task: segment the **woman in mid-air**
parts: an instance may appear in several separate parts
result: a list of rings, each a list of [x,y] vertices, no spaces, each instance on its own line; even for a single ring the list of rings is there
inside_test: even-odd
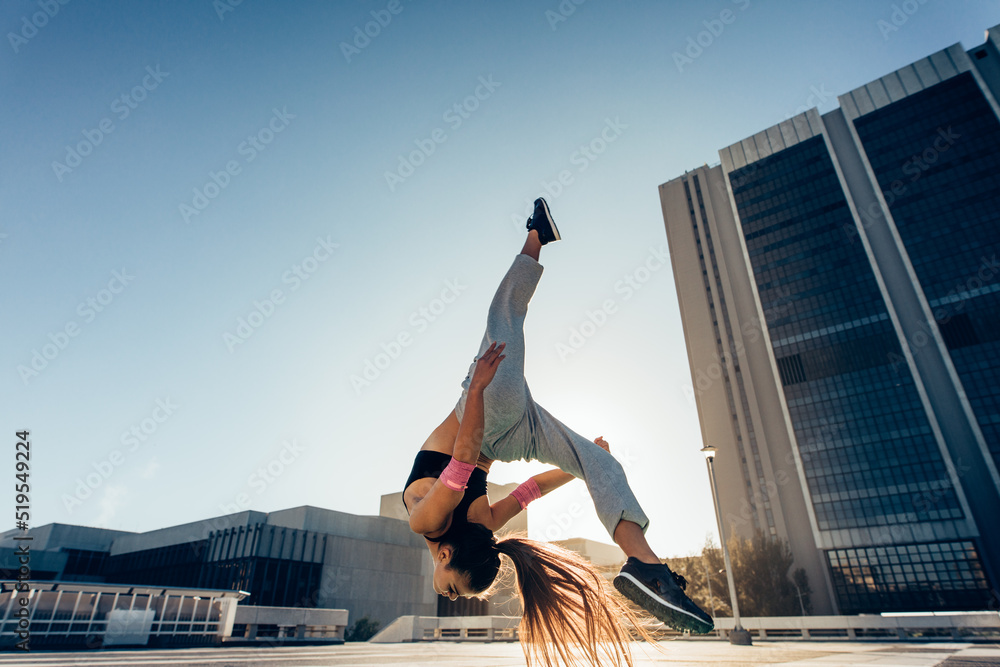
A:
[[[591,564],[575,553],[547,543],[516,537],[495,537],[493,533],[534,500],[575,478],[584,479],[603,525],[628,558],[613,584],[624,596],[674,629],[706,633],[714,628],[713,620],[684,594],[685,581],[661,563],[643,536],[649,522],[631,491],[622,468],[601,437],[592,442],[568,428],[534,401],[524,379],[524,323],[527,307],[544,268],[538,262],[541,246],[561,238],[545,201],[539,198],[528,224],[528,237],[500,284],[489,310],[486,331],[477,357],[462,385],[463,391],[454,409],[427,439],[418,452],[403,495],[411,529],[424,537],[435,564],[433,585],[436,592],[452,599],[462,596],[488,597],[501,567],[501,554],[512,561],[523,609],[520,634],[527,660],[553,665],[553,651],[569,665],[577,662],[569,649],[581,649],[590,664],[632,664],[628,646],[631,637],[623,619],[636,626],[645,639],[652,640],[628,607],[611,594],[607,582]],[[532,477],[503,499],[491,505],[486,495],[486,476],[493,461],[523,460],[552,464],[558,468]]]

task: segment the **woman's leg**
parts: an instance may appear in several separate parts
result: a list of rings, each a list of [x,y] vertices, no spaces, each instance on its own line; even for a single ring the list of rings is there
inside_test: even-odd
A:
[[[651,564],[661,563],[645,539],[643,530],[636,522],[622,519],[614,531],[613,539],[628,557],[634,557],[644,563]]]
[[[649,521],[631,490],[621,464],[607,451],[569,428],[533,401],[528,410],[532,418],[529,422],[532,428],[533,458],[541,462],[551,464],[585,481],[599,517],[609,534],[628,556],[647,563],[660,563],[644,536]]]
[[[600,519],[612,537],[629,558],[614,581],[614,586],[629,599],[672,627],[706,633],[714,627],[713,619],[683,593],[684,580],[660,562],[643,535],[649,522],[631,491],[621,465],[604,449],[569,429],[531,400],[527,409],[533,434],[535,459],[553,464],[585,481]]]
[[[540,240],[538,232],[535,230],[531,230],[528,234],[527,238],[522,248],[521,253],[529,256],[537,262],[539,259],[539,255],[542,244]]]
[[[486,331],[482,340],[477,357],[485,352],[493,342],[505,342],[504,357],[484,395],[484,455],[493,458],[489,445],[523,418],[529,394],[524,379],[524,359],[525,347],[523,327],[528,305],[543,271],[543,267],[537,262],[541,245],[536,231],[531,230],[520,254],[515,259],[499,285],[489,309]],[[474,360],[463,383],[463,393],[456,406],[456,416],[462,420],[470,380],[475,364]]]
[[[506,461],[531,458],[554,465],[585,480],[602,522],[614,540],[627,555],[648,563],[659,563],[644,536],[648,520],[631,491],[621,465],[605,450],[571,430],[531,400],[524,378],[524,345],[523,324],[528,304],[541,273],[541,267],[537,263],[542,244],[536,231],[531,230],[521,252],[502,282],[491,305],[486,332],[479,350],[480,355],[495,341],[506,342],[505,357],[486,393],[484,455]],[[511,432],[512,427],[521,421],[529,402],[533,407],[531,417]],[[530,265],[521,256],[531,257],[538,267],[537,276],[527,270]],[[457,417],[461,420],[466,393],[464,391],[458,407]],[[463,386],[467,389],[474,362]],[[510,437],[494,442],[506,433]]]

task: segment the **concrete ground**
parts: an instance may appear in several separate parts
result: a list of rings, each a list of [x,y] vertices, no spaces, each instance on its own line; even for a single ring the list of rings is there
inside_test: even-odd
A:
[[[203,665],[214,667],[247,667],[251,666],[298,667],[385,665],[407,665],[415,667],[521,667],[526,663],[518,643],[468,643],[368,644],[352,643],[328,647],[260,648],[231,647],[161,650],[107,650],[83,652],[0,653],[0,667],[11,665],[43,665],[47,667],[113,667],[136,666],[161,667]],[[1000,644],[912,643],[899,644],[848,642],[760,641],[749,647],[733,646],[723,641],[679,640],[660,643],[666,653],[661,654],[648,645],[633,644],[636,666],[663,665],[699,666],[714,665],[781,665],[785,667],[831,667],[864,665],[871,667],[981,667],[985,665],[1000,665]]]

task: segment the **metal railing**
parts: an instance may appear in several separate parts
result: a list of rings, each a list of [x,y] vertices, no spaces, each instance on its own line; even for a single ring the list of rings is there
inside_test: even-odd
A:
[[[1000,612],[971,612],[843,616],[757,617],[741,618],[741,626],[750,632],[751,636],[760,639],[830,639],[896,641],[941,639],[950,641],[993,640],[1000,638]],[[727,637],[734,625],[732,617],[715,618],[717,636]]]
[[[953,641],[1000,640],[1000,612],[958,612],[952,613],[840,616],[742,617],[741,624],[756,640],[779,640],[910,641],[942,640]],[[481,641],[517,641],[519,618],[502,616],[449,617],[404,616],[397,619],[370,641],[378,643],[433,641]],[[734,625],[732,617],[715,618],[716,630],[708,635],[691,635],[692,639],[727,638]]]

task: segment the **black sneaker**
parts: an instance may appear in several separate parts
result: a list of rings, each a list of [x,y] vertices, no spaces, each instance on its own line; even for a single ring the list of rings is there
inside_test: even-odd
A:
[[[553,220],[546,201],[542,198],[537,198],[534,203],[534,211],[532,216],[528,218],[527,225],[528,230],[537,230],[542,245],[561,239],[557,228]]]
[[[672,572],[666,565],[650,565],[630,556],[613,582],[616,589],[629,599],[675,630],[690,630],[697,633],[708,633],[714,629],[714,620],[687,597],[683,590],[686,586],[686,579]]]

